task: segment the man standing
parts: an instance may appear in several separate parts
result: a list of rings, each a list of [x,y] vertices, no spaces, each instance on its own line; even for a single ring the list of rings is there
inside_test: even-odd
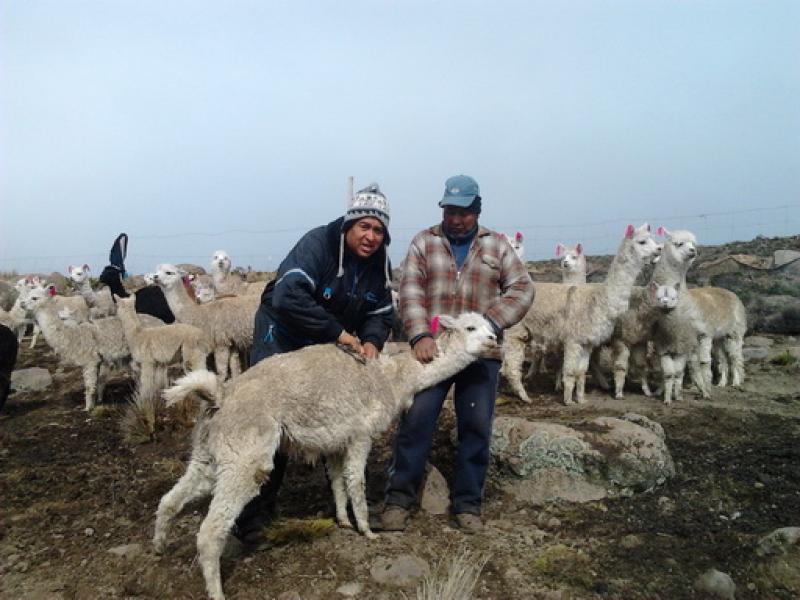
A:
[[[414,355],[422,363],[429,363],[437,353],[430,320],[439,313],[455,316],[468,311],[480,312],[492,323],[500,340],[502,331],[521,320],[533,301],[534,287],[526,269],[509,244],[500,234],[479,226],[481,199],[477,182],[469,176],[459,175],[446,180],[444,196],[438,205],[443,208],[443,222],[421,232],[412,240],[406,259],[400,291],[400,309]],[[451,495],[451,508],[454,524],[466,532],[473,533],[482,530],[481,507],[485,479],[489,463],[492,425],[501,355],[499,351],[481,358],[453,377],[417,394],[398,428],[382,520],[383,530],[398,531],[407,527],[411,509],[416,503],[439,414],[449,388],[454,384],[458,437],[456,473]]]

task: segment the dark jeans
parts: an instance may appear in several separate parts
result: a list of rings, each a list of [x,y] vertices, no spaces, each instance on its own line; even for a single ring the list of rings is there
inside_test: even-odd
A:
[[[417,394],[411,407],[402,419],[396,435],[393,459],[389,469],[389,479],[387,484],[386,503],[408,508],[416,504],[419,488],[423,479],[439,414],[450,386],[455,384],[454,398],[457,421],[458,443],[455,479],[451,494],[451,509],[453,513],[465,513],[480,514],[485,481],[490,459],[490,446],[500,361],[489,359],[479,359],[454,376]]]
[[[244,508],[237,519],[236,525],[240,531],[247,531],[252,525],[259,526],[261,521],[270,517],[274,514],[278,493],[284,477],[289,456],[278,451],[274,458],[274,468],[269,477],[268,481],[262,485],[258,496],[249,502]],[[280,328],[260,306],[255,316],[254,339],[249,361],[251,366],[273,355],[297,350],[305,345],[280,333]]]

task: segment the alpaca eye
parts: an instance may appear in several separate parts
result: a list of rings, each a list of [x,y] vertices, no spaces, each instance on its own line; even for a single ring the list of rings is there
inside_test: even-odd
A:
[[[476,330],[477,329],[473,326],[468,326],[466,329],[466,330],[471,332]]]

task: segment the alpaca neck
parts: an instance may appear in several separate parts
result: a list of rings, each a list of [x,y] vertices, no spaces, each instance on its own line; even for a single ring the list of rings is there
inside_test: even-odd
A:
[[[88,278],[87,278],[77,284],[77,288],[80,294],[86,299],[94,296],[94,292],[91,287]]]
[[[610,314],[611,317],[616,317],[623,313],[628,308],[633,286],[637,277],[643,268],[643,261],[636,256],[630,240],[626,238],[623,242],[609,269],[605,284],[605,291]]]
[[[405,352],[387,359],[385,370],[388,378],[396,382],[399,387],[398,398],[413,396],[419,392],[435,385],[459,372],[476,360],[476,356],[469,353],[462,347],[451,347],[439,350],[439,355],[427,364],[419,363],[411,352]]]
[[[179,281],[165,289],[165,296],[168,304],[171,310],[177,319],[184,322],[192,319],[196,312],[197,304],[191,300],[181,281]]]
[[[215,287],[220,285],[226,283],[228,275],[228,273],[217,269],[212,269],[212,280],[215,286]]]
[[[141,322],[136,315],[135,311],[120,307],[117,312],[117,315],[120,319],[125,336],[129,339],[137,334],[142,328]]]
[[[663,285],[671,285],[679,281],[684,289],[686,289],[686,279],[688,270],[691,263],[690,261],[685,262],[680,259],[678,253],[668,242],[665,247],[660,260],[656,264],[651,280]]]
[[[56,353],[61,354],[65,343],[68,343],[68,337],[74,332],[57,316],[56,309],[52,301],[46,301],[35,310],[35,317],[48,344],[54,349]]]
[[[586,283],[586,275],[585,271],[570,271],[564,270],[562,273],[562,283],[572,285],[578,285]]]

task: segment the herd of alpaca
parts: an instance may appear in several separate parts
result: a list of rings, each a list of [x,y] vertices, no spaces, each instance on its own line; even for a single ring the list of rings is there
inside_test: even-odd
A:
[[[581,243],[571,248],[559,244],[555,255],[561,259],[562,283],[535,283],[536,294],[534,303],[523,321],[506,332],[503,373],[513,391],[522,401],[531,402],[523,384],[540,366],[544,354],[556,352],[562,356],[560,373],[556,381],[563,389],[563,404],[583,403],[586,372],[591,368],[600,387],[608,387],[600,364],[603,356],[610,357],[615,396],[621,399],[630,364],[635,367],[644,394],[651,396],[650,377],[660,371],[664,402],[668,404],[681,398],[683,380],[687,366],[693,382],[703,397],[709,397],[712,384],[712,357],[716,360],[719,375],[717,386],[739,385],[744,381],[743,340],[746,330],[745,307],[734,293],[721,288],[707,287],[688,289],[686,275],[697,255],[697,240],[691,232],[659,229],[657,233],[666,237],[662,246],[653,242],[648,225],[636,229],[629,225],[604,283],[586,284],[586,264]],[[649,284],[644,287],[635,286],[634,281],[648,262],[656,263]],[[522,368],[527,354],[531,360],[531,369],[523,377]]]
[[[155,275],[145,277],[146,283],[158,283],[178,321],[168,325],[156,317],[135,312],[136,296],[117,298],[105,287],[94,291],[90,283],[88,265],[68,267],[68,276],[77,293],[71,296],[63,296],[37,276],[25,277],[16,283],[17,299],[9,311],[0,310],[0,321],[20,342],[32,326],[31,347],[35,346],[40,332],[63,364],[79,367],[83,373],[85,410],[92,410],[101,399],[110,369],[128,364],[132,367],[140,395],[158,395],[167,382],[167,372],[170,366],[182,366],[185,372],[205,368],[208,355],[214,354],[219,378],[225,380],[229,368],[233,376],[241,372],[240,355],[252,342],[253,318],[264,284],[243,284],[234,290],[233,280],[242,279],[230,272],[230,258],[221,268],[219,259],[227,254],[218,251],[212,262],[213,281],[218,286],[203,306],[198,304],[184,274],[171,264],[160,265]]]

